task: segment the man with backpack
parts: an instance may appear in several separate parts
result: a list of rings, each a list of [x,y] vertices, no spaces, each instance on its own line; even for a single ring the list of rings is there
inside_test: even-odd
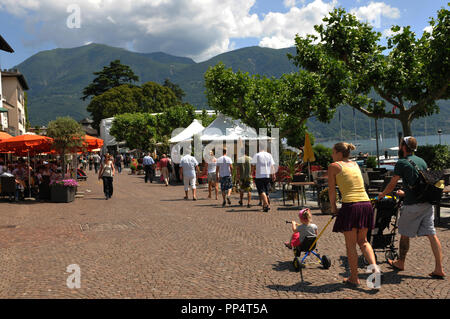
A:
[[[394,175],[384,191],[378,195],[379,200],[394,190],[399,179],[402,179],[403,185],[403,190],[397,191],[397,195],[405,198],[400,213],[398,224],[398,230],[401,235],[398,260],[388,260],[389,265],[398,271],[404,271],[406,256],[409,249],[409,239],[418,236],[427,236],[430,241],[431,246],[435,259],[435,268],[433,272],[429,274],[432,278],[440,279],[444,279],[445,275],[442,265],[443,260],[441,243],[436,235],[436,231],[434,225],[434,212],[432,204],[425,199],[421,199],[421,195],[417,188],[419,182],[420,176],[419,170],[424,171],[427,169],[427,165],[423,159],[413,154],[417,149],[417,141],[413,136],[408,136],[403,138],[400,145],[399,154],[400,158],[396,164],[394,171]]]

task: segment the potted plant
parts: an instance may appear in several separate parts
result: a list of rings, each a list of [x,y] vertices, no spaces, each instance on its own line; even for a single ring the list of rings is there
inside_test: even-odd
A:
[[[331,207],[328,190],[330,189],[327,187],[320,192],[318,197],[319,199],[319,209],[320,207],[322,213],[324,214],[328,214],[331,213]],[[337,190],[336,193],[336,197],[338,204],[341,200],[341,197],[339,192]]]
[[[66,179],[60,181],[54,182],[50,184],[50,194],[51,202],[66,203],[74,201],[75,197],[76,190],[78,183],[73,179]]]

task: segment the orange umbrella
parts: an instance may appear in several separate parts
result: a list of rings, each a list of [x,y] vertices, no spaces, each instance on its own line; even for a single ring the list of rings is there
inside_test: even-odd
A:
[[[0,142],[6,139],[8,139],[12,137],[10,134],[4,132],[0,132]]]
[[[98,138],[87,135],[84,136],[84,141],[83,143],[84,147],[88,149],[88,151],[90,151],[94,149],[100,148],[103,146],[104,142],[103,140]]]
[[[34,153],[38,152],[38,153],[42,152],[49,151],[53,142],[53,139],[49,137],[37,135],[30,135],[26,134],[9,138],[1,141],[0,144],[0,150],[7,151],[13,151],[16,153],[21,154],[29,152]]]

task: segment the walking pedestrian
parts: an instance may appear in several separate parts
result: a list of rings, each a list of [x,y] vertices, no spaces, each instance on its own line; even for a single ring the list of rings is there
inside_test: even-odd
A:
[[[117,153],[115,160],[115,165],[119,173],[120,174],[122,170],[123,158],[123,156],[119,153]]]
[[[255,173],[255,182],[260,199],[262,203],[264,212],[268,212],[270,209],[270,203],[269,196],[270,190],[271,180],[275,180],[275,163],[272,155],[261,148],[259,153],[254,156],[251,163],[252,163],[253,170]]]
[[[350,153],[356,147],[352,144],[342,142],[334,145],[332,152],[333,163],[329,165],[328,172],[329,195],[332,214],[337,214],[336,220],[333,228],[333,232],[342,232],[344,235],[350,272],[350,276],[342,281],[347,285],[354,287],[361,285],[358,278],[358,257],[356,245],[358,245],[369,264],[375,266],[375,272],[379,272],[372,247],[367,240],[367,231],[374,228],[374,212],[369,198],[365,190],[363,178],[358,164],[349,159]],[[342,206],[338,212],[336,202],[336,184],[342,195]]]
[[[226,200],[230,206],[231,202],[230,198],[232,189],[232,173],[233,165],[232,167],[233,162],[231,158],[227,154],[227,149],[223,147],[223,155],[217,159],[216,175],[216,179],[220,181],[221,189],[223,200],[222,207],[226,207]]]
[[[99,154],[97,153],[96,152],[93,156],[94,168],[96,174],[97,174],[100,166],[101,160],[101,158]]]
[[[189,154],[184,156],[183,156],[180,162],[180,177],[183,181],[184,185],[185,196],[184,199],[187,200],[188,198],[189,185],[191,187],[193,195],[193,200],[197,200],[196,191],[196,172],[197,174],[199,169],[198,166],[199,164],[195,157],[194,157]]]
[[[164,182],[166,187],[169,186],[169,168],[170,160],[171,159],[167,158],[166,154],[162,154],[160,162],[161,175],[163,176]]]
[[[417,141],[413,136],[408,136],[403,138],[400,144],[399,159],[396,164],[394,170],[394,175],[389,183],[383,191],[378,196],[380,199],[394,190],[400,178],[402,179],[403,189],[397,191],[397,195],[404,197],[403,206],[402,206],[398,223],[398,230],[401,236],[399,247],[399,256],[398,260],[388,260],[389,265],[399,271],[403,271],[405,268],[406,257],[409,250],[410,238],[425,236],[429,239],[432,250],[435,260],[435,269],[429,274],[432,278],[441,279],[445,279],[445,275],[442,264],[443,257],[441,244],[436,234],[434,223],[434,210],[432,204],[418,199],[418,193],[414,188],[419,178],[419,173],[415,166],[420,170],[427,170],[427,163],[421,158],[413,154],[417,149]]]
[[[149,179],[151,184],[152,183],[154,174],[154,170],[155,162],[151,156],[151,153],[148,153],[143,159],[143,163],[145,174],[145,182],[146,184]]]
[[[238,168],[237,172],[239,181],[240,193],[240,200],[239,202],[240,206],[243,206],[243,200],[244,194],[246,191],[248,200],[247,203],[247,208],[250,208],[251,196],[252,186],[251,188],[252,180],[252,173],[251,166],[252,158],[248,156],[248,154],[246,151],[245,155],[238,159]]]
[[[98,178],[103,180],[103,188],[105,196],[106,201],[107,200],[112,197],[113,193],[113,178],[115,174],[115,170],[112,156],[108,154],[105,157],[105,159],[100,168]]]
[[[214,155],[214,151],[210,151],[209,157],[207,158],[206,162],[207,166],[208,186],[208,191],[209,193],[208,198],[212,198],[212,188],[216,189],[215,190],[215,198],[217,201],[218,197],[218,186],[216,173],[217,165],[217,160]]]

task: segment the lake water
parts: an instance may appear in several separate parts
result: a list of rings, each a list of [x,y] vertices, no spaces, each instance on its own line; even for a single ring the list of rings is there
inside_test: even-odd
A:
[[[345,142],[353,143],[357,148],[353,153],[360,153],[358,152],[368,153],[372,155],[376,155],[376,139],[371,140],[367,139],[365,140],[345,140]],[[379,148],[379,154],[383,156],[384,151],[392,147],[398,146],[398,137],[393,137],[391,138],[385,138],[381,140],[378,140]],[[433,145],[439,144],[439,135],[433,135],[429,136],[417,136],[418,145],[424,145],[428,144]],[[340,142],[338,139],[333,141],[319,142],[317,140],[315,144],[321,144],[327,147],[332,147],[336,143]],[[441,135],[441,144],[446,145],[450,145],[450,135]],[[388,150],[389,155],[397,155],[397,151]]]

